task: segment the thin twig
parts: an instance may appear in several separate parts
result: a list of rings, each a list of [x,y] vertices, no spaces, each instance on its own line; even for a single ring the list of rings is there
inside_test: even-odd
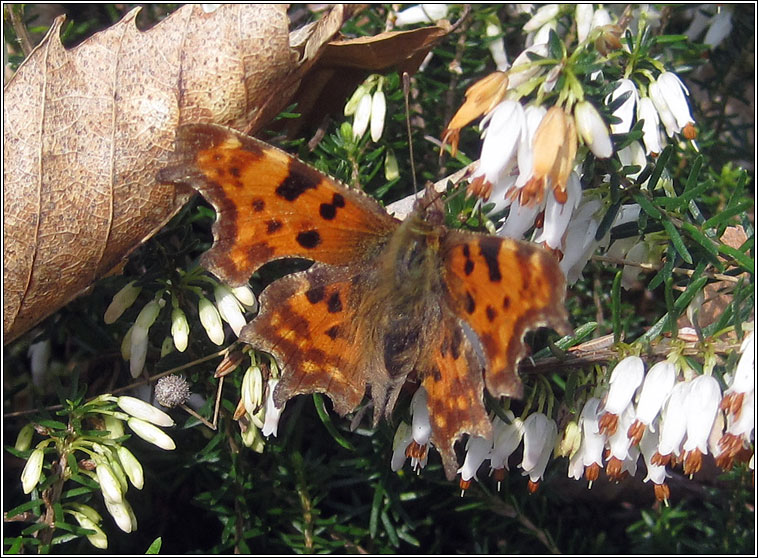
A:
[[[596,255],[591,258],[595,261],[610,263],[621,265],[627,265],[640,268],[647,271],[657,271],[663,268],[663,264],[655,264],[636,262],[627,260],[620,258],[615,258],[606,256]],[[737,284],[741,278],[719,273],[703,272],[702,274],[708,277],[715,279]],[[694,275],[694,270],[676,267],[671,270],[673,272],[690,276]]]
[[[13,5],[8,5],[7,9],[10,15],[12,26],[25,57],[29,56],[33,49],[32,44],[25,25]]]
[[[165,376],[177,373],[207,361],[223,355],[229,351],[232,345],[228,347],[190,362],[157,374],[137,380],[125,386],[115,389],[110,393],[116,394],[131,390],[136,387],[153,382]],[[5,413],[3,418],[11,418],[35,413],[42,410],[53,411],[62,409],[63,405],[58,404],[49,406],[42,409],[35,408]]]

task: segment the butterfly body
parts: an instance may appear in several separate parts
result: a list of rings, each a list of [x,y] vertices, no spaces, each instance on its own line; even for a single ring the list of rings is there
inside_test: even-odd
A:
[[[520,396],[522,388],[515,366],[524,353],[523,334],[528,330],[545,324],[565,333],[569,330],[563,305],[564,279],[552,255],[533,245],[492,236],[448,229],[443,223],[442,203],[431,189],[402,223],[387,213],[376,201],[335,181],[271,146],[222,127],[207,125],[192,125],[179,128],[177,142],[178,165],[162,170],[158,180],[196,188],[215,206],[218,216],[214,228],[214,245],[201,260],[210,271],[229,284],[242,284],[262,265],[278,258],[301,257],[316,262],[307,270],[286,276],[270,284],[260,296],[260,312],[240,333],[240,339],[275,356],[283,373],[273,397],[278,406],[297,394],[325,392],[341,415],[353,411],[368,393],[373,401],[375,422],[392,411],[401,388],[410,378],[427,389],[433,443],[440,452],[448,477],[454,476],[457,465],[453,444],[463,433],[488,437],[492,428],[483,403],[485,385],[493,396]]]

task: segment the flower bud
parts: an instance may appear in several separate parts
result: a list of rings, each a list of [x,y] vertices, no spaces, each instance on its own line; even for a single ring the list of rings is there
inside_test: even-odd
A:
[[[105,430],[109,431],[108,439],[116,439],[124,435],[123,421],[111,415],[104,415]]]
[[[466,445],[466,453],[463,465],[456,471],[461,474],[461,479],[464,483],[475,477],[477,471],[492,449],[492,442],[486,438],[475,436],[470,436]]]
[[[586,40],[592,27],[592,21],[594,10],[592,4],[578,3],[576,6],[575,16],[577,32],[577,37],[580,43]]]
[[[87,538],[92,545],[100,549],[106,549],[108,545],[107,536],[99,526],[90,518],[86,515],[80,512],[69,510],[70,514],[72,515],[82,528],[94,531],[96,532],[93,534],[87,535]]]
[[[385,156],[384,169],[384,174],[385,178],[388,182],[396,179],[400,176],[398,163],[397,158],[393,150],[388,150]]]
[[[344,116],[351,116],[355,114],[360,103],[365,96],[369,94],[371,89],[373,86],[373,80],[367,79],[355,90],[353,94],[344,107]]]
[[[488,46],[491,55],[496,66],[499,71],[506,71],[509,66],[507,55],[505,51],[504,40],[500,35],[502,34],[502,29],[496,24],[491,22],[486,25],[486,36],[493,39],[488,41]]]
[[[356,110],[353,123],[353,136],[354,140],[359,140],[364,134],[368,127],[371,115],[372,96],[369,94],[365,94],[361,99]]]
[[[422,23],[430,23],[445,18],[447,14],[448,8],[446,4],[419,4],[406,9],[398,13],[395,22],[396,26],[401,26]]]
[[[123,360],[129,361],[131,356],[131,339],[134,326],[133,324],[127,331],[122,341],[121,346],[121,355]]]
[[[121,484],[109,463],[103,458],[97,458],[96,474],[106,503],[120,503],[123,499],[123,492]]]
[[[400,470],[405,462],[406,458],[406,449],[413,439],[411,426],[405,422],[400,422],[394,436],[392,445],[393,453],[391,460],[391,470],[396,471]]]
[[[371,137],[374,142],[378,142],[380,140],[383,130],[386,113],[386,100],[383,91],[377,90],[372,97],[370,124]]]
[[[244,405],[248,413],[252,414],[256,412],[259,408],[263,399],[264,388],[263,383],[263,377],[260,369],[257,365],[253,365],[248,368],[243,377],[241,389],[241,394]]]
[[[241,286],[232,288],[231,290],[233,294],[237,299],[241,303],[245,306],[254,310],[257,305],[257,301],[255,296],[251,288],[247,285],[243,285]]]
[[[224,334],[223,327],[219,313],[215,306],[205,297],[200,297],[198,308],[199,315],[201,323],[205,329],[211,341],[217,345],[223,344],[224,340]]]
[[[138,377],[144,368],[148,346],[148,329],[141,327],[136,322],[131,329],[130,346],[129,353],[130,373],[133,378]]]
[[[574,112],[576,128],[579,135],[587,146],[597,158],[609,158],[613,152],[613,147],[607,126],[598,112],[588,101],[580,101],[575,107]]]
[[[158,301],[154,300],[147,303],[140,312],[135,322],[135,326],[143,328],[147,330],[153,325],[161,309],[161,305]]]
[[[188,343],[188,335],[190,330],[185,313],[180,308],[176,307],[172,311],[171,319],[172,323],[171,328],[171,334],[173,338],[174,345],[180,353],[186,350]]]
[[[105,498],[105,504],[108,511],[120,529],[126,533],[129,533],[136,530],[136,520],[130,506],[126,500],[122,498],[122,500],[118,502],[112,502]]]
[[[104,323],[109,324],[115,322],[134,302],[143,288],[134,286],[135,281],[131,281],[115,294],[104,315]]]
[[[33,437],[34,431],[34,426],[32,423],[28,423],[22,427],[17,436],[16,441],[14,445],[15,449],[19,451],[24,451],[28,450],[31,446],[31,442]]]
[[[95,523],[98,524],[102,522],[102,517],[97,510],[88,505],[75,502],[73,502],[69,505],[77,512],[83,515]]]
[[[214,294],[219,313],[223,320],[229,323],[236,336],[239,336],[241,329],[247,324],[243,314],[241,305],[235,297],[230,289],[224,285],[219,284],[214,290]]]
[[[117,454],[124,471],[132,485],[139,490],[141,490],[144,484],[144,478],[143,469],[140,463],[132,453],[125,446],[119,446],[117,450]]]
[[[581,444],[581,430],[577,421],[570,421],[565,428],[563,437],[560,439],[555,452],[557,456],[567,457],[571,457],[578,451]]]
[[[530,20],[523,26],[523,31],[528,33],[534,31],[536,31],[552,20],[556,18],[560,10],[560,4],[546,4],[537,9],[537,10]]]
[[[174,442],[170,437],[157,427],[150,423],[134,417],[129,419],[127,423],[133,432],[146,441],[166,450],[172,450],[176,447]]]
[[[21,475],[22,486],[24,494],[29,494],[37,485],[40,479],[44,460],[44,451],[40,448],[36,448],[31,454],[26,463]]]
[[[116,400],[119,407],[128,414],[132,416],[146,421],[159,426],[169,427],[174,425],[173,419],[164,412],[142,400],[131,396],[119,396]]]

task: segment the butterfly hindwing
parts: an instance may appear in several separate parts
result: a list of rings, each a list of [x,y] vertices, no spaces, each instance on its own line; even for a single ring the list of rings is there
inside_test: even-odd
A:
[[[448,231],[443,242],[442,252],[448,304],[455,314],[468,323],[479,339],[485,356],[485,383],[492,396],[522,396],[523,387],[516,370],[517,362],[527,353],[523,338],[526,331],[542,326],[549,326],[563,334],[570,331],[563,302],[565,290],[563,275],[555,258],[548,252],[535,245],[510,239],[460,231]]]

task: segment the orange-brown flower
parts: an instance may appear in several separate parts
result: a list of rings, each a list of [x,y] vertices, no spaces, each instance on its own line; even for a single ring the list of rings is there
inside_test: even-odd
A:
[[[497,71],[474,83],[465,93],[466,100],[453,117],[443,133],[442,138],[443,147],[450,142],[452,154],[456,155],[459,140],[460,130],[475,119],[491,111],[505,96],[508,85],[507,75],[503,72]]]

